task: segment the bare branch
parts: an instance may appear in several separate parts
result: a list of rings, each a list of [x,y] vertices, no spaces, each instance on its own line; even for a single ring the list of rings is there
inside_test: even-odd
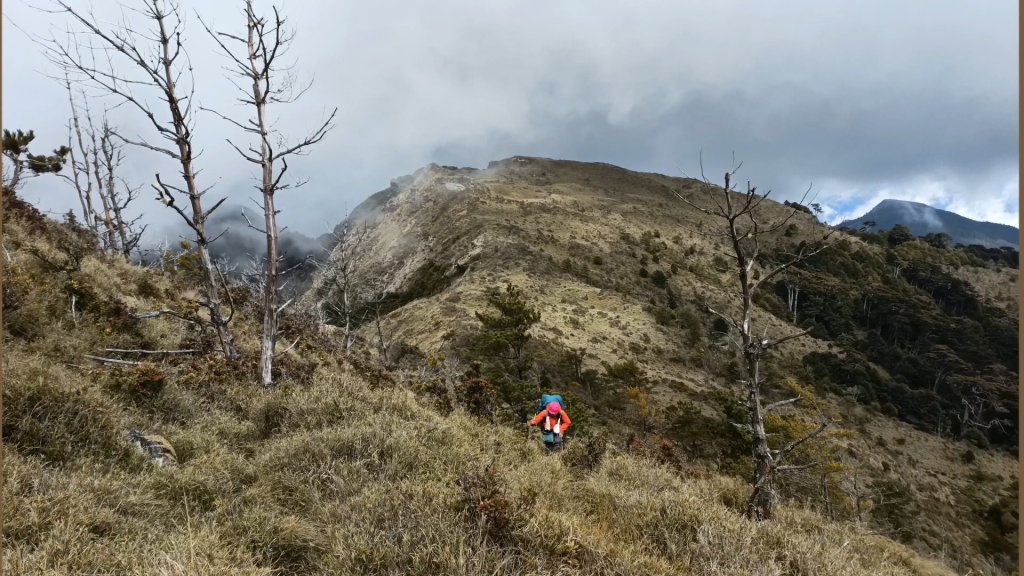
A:
[[[199,110],[211,113],[243,130],[244,132],[259,134],[259,130],[251,126],[248,126],[237,121],[213,109],[201,106]]]
[[[175,210],[187,225],[201,237],[205,237],[205,235],[195,222],[184,211],[184,210],[172,202],[164,202],[165,205]],[[151,186],[165,198],[172,198],[170,192],[173,187],[167,185],[161,181],[159,174],[156,174],[157,184]]]
[[[258,164],[262,163],[259,157],[253,156],[247,154],[243,151],[235,144],[230,139],[226,139],[229,145],[233,148],[246,160],[252,163]],[[258,152],[249,148],[254,154]]]
[[[777,462],[781,463],[784,458],[790,453],[797,448],[808,441],[821,435],[833,422],[829,420],[820,424],[817,429],[801,438],[790,443],[781,449],[773,452],[778,453],[778,458]]]
[[[246,222],[248,227],[259,232],[263,234],[267,234],[267,231],[252,224],[247,215],[242,210],[241,214]]]
[[[199,321],[188,317],[169,309],[164,309],[162,310],[146,312],[132,313],[131,316],[137,319],[147,319],[160,317],[165,315],[174,317],[189,323],[197,324],[201,323]]]
[[[311,135],[301,142],[290,147],[273,155],[271,159],[275,160],[283,158],[284,156],[301,153],[304,149],[319,142],[324,138],[331,127],[331,123],[339,110],[335,108],[327,120]]]
[[[121,365],[138,366],[143,363],[136,361],[129,361],[107,358],[84,354],[83,357],[100,363],[109,364]]]
[[[779,466],[774,469],[778,473],[784,473],[803,470],[809,469],[818,466],[821,462],[816,461],[805,464],[797,465],[791,465]]]
[[[794,265],[807,259],[827,249],[831,245],[824,242],[833,234],[834,230],[829,230],[819,241],[820,245],[809,249],[805,247],[783,264],[778,265],[765,274],[757,281],[752,285],[752,291],[757,289],[763,284],[769,281],[783,271]]]
[[[288,306],[293,302],[294,298],[288,300],[279,307],[276,309],[275,314],[279,314]]]
[[[226,227],[225,229],[218,234],[212,238],[208,240],[207,244],[211,245],[216,241],[226,234],[230,229],[230,227]],[[225,285],[227,285],[226,282]]]
[[[297,337],[294,342],[285,349],[279,354],[283,354],[289,352],[296,345],[300,338],[301,337]]]
[[[126,143],[151,150],[168,156],[176,160],[180,160],[181,158],[178,154],[168,149],[153,145],[150,144],[141,139],[137,140],[133,140],[123,136],[119,133],[114,134],[120,139]]]
[[[155,350],[133,349],[114,349],[106,348],[103,352],[120,353],[147,354],[152,355],[181,354],[187,354],[200,353],[202,350],[194,349],[172,350]]]
[[[774,402],[764,406],[763,411],[766,413],[770,411],[775,410],[784,406],[790,405],[800,401],[802,397],[796,397],[790,399]]]
[[[705,307],[709,312],[718,316],[724,320],[732,327],[738,330],[742,328],[739,322],[725,314],[718,311],[711,307],[710,303],[705,300]]]
[[[809,334],[811,330],[807,329],[794,334],[788,335],[779,339],[773,341],[769,341],[765,346],[766,348],[778,346],[787,341],[799,338]]]
[[[209,218],[211,214],[227,200],[227,196],[218,201],[210,208],[203,213],[203,218],[205,219]]]

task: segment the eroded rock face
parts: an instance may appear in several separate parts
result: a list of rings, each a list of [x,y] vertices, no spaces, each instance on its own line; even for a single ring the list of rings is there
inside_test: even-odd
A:
[[[177,464],[177,458],[176,453],[172,445],[162,436],[151,434],[146,434],[134,429],[130,429],[126,431],[126,436],[130,442],[136,446],[142,453],[153,459],[156,464],[161,467]]]

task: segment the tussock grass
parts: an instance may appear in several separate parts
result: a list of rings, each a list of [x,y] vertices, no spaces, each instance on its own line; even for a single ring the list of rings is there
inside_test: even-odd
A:
[[[898,547],[876,539],[851,533],[848,527],[826,523],[818,516],[799,510],[783,509],[775,522],[757,524],[743,517],[723,503],[732,499],[732,494],[743,489],[737,482],[721,478],[684,481],[663,468],[621,454],[607,459],[591,477],[571,485],[576,498],[562,498],[547,508],[546,514],[576,521],[563,520],[566,537],[584,535],[592,542],[636,542],[647,554],[668,560],[674,568],[685,567],[698,574],[909,574],[920,573],[911,561],[913,555]]]
[[[76,379],[62,367],[53,365],[42,357],[11,354],[6,360],[3,396],[3,442],[16,446],[23,455],[38,455],[52,462],[68,463],[81,459],[124,459],[128,451],[119,433],[117,423],[121,408],[108,396],[87,382]]]
[[[497,575],[684,574],[909,575],[948,574],[941,566],[928,564],[904,547],[802,511],[782,508],[773,523],[754,525],[737,512],[746,490],[739,482],[716,476],[686,478],[653,462],[579,441],[557,456],[545,454],[536,438],[525,439],[520,431],[474,418],[457,409],[443,416],[394,379],[366,375],[310,336],[294,366],[302,378],[287,378],[271,393],[256,389],[250,369],[214,358],[175,358],[142,370],[98,369],[80,357],[103,347],[180,346],[196,336],[166,318],[146,324],[124,318],[126,309],[184,304],[160,299],[173,291],[169,279],[90,255],[74,276],[90,305],[70,314],[67,283],[24,251],[34,242],[54,252],[50,224],[16,222],[10,243],[17,277],[8,296],[24,305],[8,328],[4,372],[4,569],[8,574],[243,575],[318,574]],[[159,469],[127,442],[122,433],[128,426],[165,436],[176,449],[179,464]],[[239,317],[235,326],[244,350],[253,355],[258,327],[255,319]]]
[[[8,413],[22,423],[41,410],[55,410],[34,435],[13,435],[6,464],[5,567],[13,573],[248,574],[943,574],[940,568],[926,565],[903,547],[798,510],[782,509],[776,522],[758,525],[744,519],[730,504],[742,500],[743,484],[719,477],[686,480],[667,468],[612,450],[592,472],[579,472],[563,463],[574,449],[553,457],[509,428],[488,426],[458,411],[443,418],[405,389],[373,389],[356,378],[322,371],[309,387],[287,387],[270,394],[254,392],[243,411],[209,405],[189,422],[159,429],[177,447],[181,464],[159,469],[108,435],[130,412],[85,383],[78,411],[71,411],[58,394],[29,377],[43,367],[14,357],[8,367],[8,388],[16,398],[36,398],[9,404]],[[249,419],[273,412],[278,423],[268,435]],[[63,369],[49,372],[52,387],[71,385]]]

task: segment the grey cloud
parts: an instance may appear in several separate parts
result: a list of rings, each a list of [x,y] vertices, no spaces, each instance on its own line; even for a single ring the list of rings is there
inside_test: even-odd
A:
[[[937,194],[966,213],[983,214],[992,186],[1001,189],[1018,175],[1017,4],[991,4],[983,10],[972,4],[891,3],[878,0],[839,4],[806,1],[756,5],[738,2],[686,3],[653,0],[627,4],[598,2],[510,2],[363,3],[322,1],[282,3],[298,32],[293,54],[297,73],[316,82],[300,104],[275,111],[279,126],[295,137],[312,128],[334,106],[340,107],[336,130],[308,156],[293,162],[293,172],[311,178],[307,187],[280,195],[281,220],[312,235],[329,229],[362,199],[429,162],[482,167],[489,161],[518,154],[614,163],[633,169],[696,175],[699,148],[711,178],[726,168],[733,150],[744,162],[743,175],[782,199],[798,197],[811,181],[821,185],[821,200],[838,204],[932,184],[946,186]],[[39,134],[62,133],[63,96],[32,71],[46,68],[18,33],[4,34],[4,122],[34,127]],[[198,8],[216,28],[234,26],[236,9],[184,1],[189,14],[202,102],[233,114],[246,112],[232,103],[234,92],[190,11]],[[214,118],[202,117],[199,134],[206,177],[235,202],[247,204],[253,173],[224,142],[230,126]],[[148,182],[156,170],[173,171],[161,158],[138,151],[130,177]],[[48,20],[8,1],[3,10],[23,27],[44,30]],[[70,207],[72,197],[32,190],[40,202]],[[166,218],[150,203],[151,218]]]

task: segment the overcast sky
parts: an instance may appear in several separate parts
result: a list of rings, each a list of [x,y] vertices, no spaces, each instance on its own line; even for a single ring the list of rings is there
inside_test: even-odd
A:
[[[592,0],[379,2],[289,0],[278,3],[297,32],[291,54],[298,77],[315,81],[300,102],[271,111],[285,135],[299,138],[338,106],[336,128],[291,169],[310,183],[279,197],[280,221],[310,235],[324,232],[364,198],[427,163],[482,167],[489,161],[517,155],[606,162],[637,170],[696,176],[701,148],[707,174],[717,179],[735,156],[744,162],[741,176],[779,199],[797,199],[811,183],[830,220],[858,216],[884,198],[916,200],[982,220],[1018,225],[1019,202],[1018,5],[1009,1],[708,2],[652,1],[610,2]],[[38,149],[52,149],[66,139],[67,99],[39,48],[11,24],[43,36],[65,30],[64,17],[34,11],[26,0],[3,2],[3,127],[36,130]],[[182,0],[200,104],[244,118],[215,47],[199,26],[196,11],[218,30],[245,31],[236,2]],[[227,122],[202,114],[198,128],[203,184],[218,183],[211,196],[229,196],[234,203],[251,205],[254,172],[223,140],[244,140]],[[22,194],[49,211],[64,212],[78,204],[68,185],[45,176],[28,184]],[[171,175],[175,168],[153,152],[133,149],[124,174],[132,183],[149,185],[155,172]],[[151,135],[133,109],[111,110],[111,120],[129,134]],[[147,193],[139,204],[156,231],[173,217]],[[116,17],[113,0],[94,0],[103,19]]]

